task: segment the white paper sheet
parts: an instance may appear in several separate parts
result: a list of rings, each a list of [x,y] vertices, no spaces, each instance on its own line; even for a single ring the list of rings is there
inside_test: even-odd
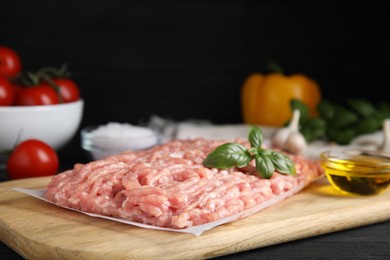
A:
[[[186,233],[191,234],[199,237],[202,233],[215,227],[227,223],[232,222],[250,215],[260,211],[263,209],[273,205],[293,195],[303,189],[305,185],[301,184],[303,185],[298,186],[287,192],[272,198],[252,208],[222,219],[204,224],[183,229],[176,229],[160,227],[127,220],[113,217],[106,216],[98,214],[90,213],[77,210],[67,207],[60,206],[46,199],[44,196],[46,189],[30,189],[22,188],[18,187],[12,188],[12,190],[23,193],[36,198],[57,206],[82,213],[92,217],[97,217],[143,228],[176,232]]]

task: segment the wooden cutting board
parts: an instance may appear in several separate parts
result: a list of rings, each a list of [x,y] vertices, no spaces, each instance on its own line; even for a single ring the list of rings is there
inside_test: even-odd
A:
[[[163,231],[144,229],[103,219],[90,217],[86,215],[52,205],[16,191],[9,191],[12,187],[37,188],[45,188],[51,177],[41,177],[0,183],[0,239],[22,256],[29,259],[136,259],[158,259],[164,256],[174,259],[203,259],[215,257],[289,241],[374,223],[390,220],[390,191],[377,196],[367,197],[359,197],[343,196],[335,192],[329,185],[325,178],[318,181],[300,193],[246,218],[217,227],[204,233],[198,237],[193,235]]]

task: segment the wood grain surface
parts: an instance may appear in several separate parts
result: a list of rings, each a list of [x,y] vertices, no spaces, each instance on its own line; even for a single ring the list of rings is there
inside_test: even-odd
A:
[[[222,225],[204,233],[200,236],[162,231],[144,229],[103,219],[90,217],[83,214],[55,206],[18,192],[9,190],[14,187],[35,188],[45,188],[51,177],[35,178],[11,181],[0,183],[0,240],[27,259],[159,259],[163,255],[173,259],[206,259],[280,243],[370,224],[390,220],[390,191],[377,196],[365,197],[344,196],[337,193],[330,187],[326,179],[319,180],[300,193],[273,206],[248,217],[232,223]]]

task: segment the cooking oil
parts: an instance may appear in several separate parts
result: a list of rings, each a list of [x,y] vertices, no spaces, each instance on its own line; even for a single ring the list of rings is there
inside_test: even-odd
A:
[[[373,195],[383,193],[390,185],[390,155],[382,152],[353,150],[348,150],[346,151],[332,151],[321,154],[321,165],[324,169],[329,182],[338,190],[344,193],[359,195]]]

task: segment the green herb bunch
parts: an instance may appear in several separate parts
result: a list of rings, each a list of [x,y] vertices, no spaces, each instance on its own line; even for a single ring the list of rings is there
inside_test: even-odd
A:
[[[262,130],[258,127],[252,125],[249,130],[248,138],[251,148],[247,149],[244,145],[237,143],[226,143],[219,146],[207,156],[203,163],[206,167],[222,169],[228,169],[234,167],[240,168],[247,166],[254,158],[256,166],[256,169],[260,176],[267,179],[271,178],[275,170],[283,174],[295,175],[296,173],[294,164],[290,158],[284,154],[268,149],[262,148],[263,138]]]
[[[390,104],[382,102],[375,106],[367,100],[359,98],[351,98],[346,100],[346,104],[336,104],[326,100],[322,100],[317,107],[317,110],[320,116],[310,118],[308,107],[300,101],[295,99],[291,100],[290,105],[293,112],[296,109],[300,110],[301,114],[299,125],[300,125],[300,131],[304,136],[307,142],[310,143],[316,140],[323,140],[343,145],[349,144],[353,138],[363,134],[372,133],[382,128],[383,121],[387,118],[390,118]]]

